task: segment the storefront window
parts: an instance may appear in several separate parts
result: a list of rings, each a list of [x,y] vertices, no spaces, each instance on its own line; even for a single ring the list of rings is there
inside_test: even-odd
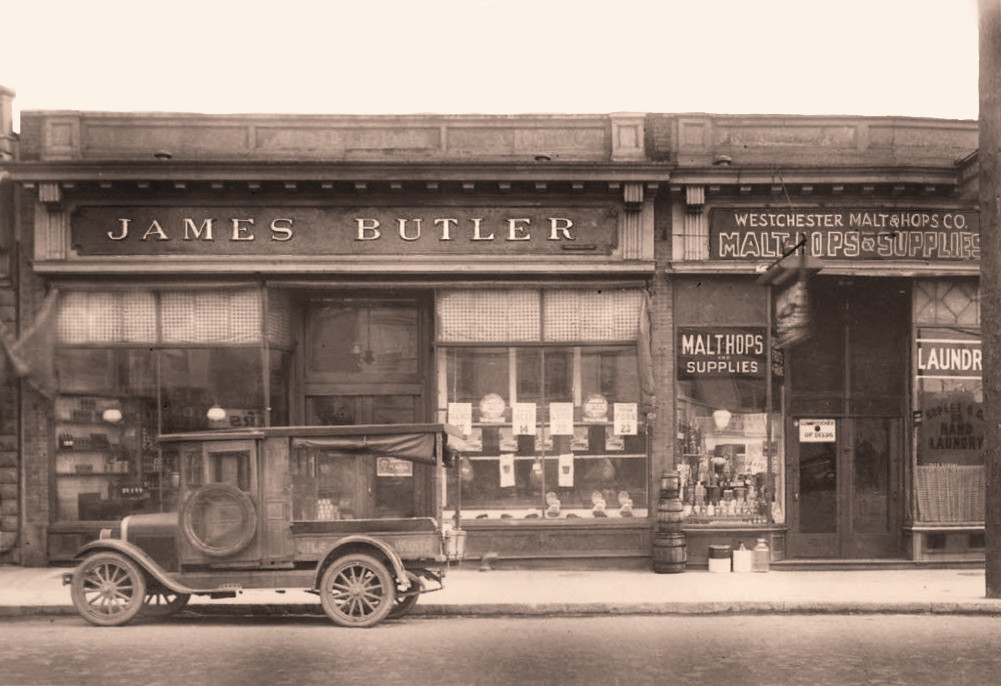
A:
[[[678,454],[683,458],[678,467],[684,487],[684,509],[689,523],[728,523],[765,524],[771,517],[771,500],[776,491],[777,457],[781,423],[771,418],[766,405],[765,347],[767,338],[764,328],[707,327],[679,329],[678,400]]]
[[[176,506],[178,459],[170,445],[161,448],[156,439],[159,434],[288,423],[287,376],[290,353],[271,349],[271,416],[267,417],[262,349],[253,343],[261,338],[260,300],[255,292],[207,293],[120,292],[67,293],[62,299],[58,327],[60,346],[55,362],[60,395],[55,400],[56,464],[56,519],[60,521],[112,521],[133,513],[165,511]],[[197,327],[190,323],[192,316],[200,322]]]
[[[463,517],[550,517],[645,516],[647,456],[644,428],[635,421],[639,393],[634,348],[572,346],[558,347],[494,349],[488,352],[473,348],[451,348],[445,353],[452,422],[466,405],[471,431],[462,445],[460,472]],[[454,491],[449,502],[456,504]]]
[[[914,369],[917,410],[916,417],[917,444],[914,489],[915,519],[924,523],[984,522],[985,489],[984,458],[983,374],[979,293],[976,280],[917,280],[913,288],[915,332]]]
[[[447,421],[463,429],[458,485],[448,485],[448,506],[461,506],[463,519],[556,519],[645,517],[647,513],[647,483],[648,463],[646,429],[638,411],[641,399],[637,351],[639,291],[625,291],[592,298],[590,293],[518,290],[501,293],[449,293],[439,301],[439,406]],[[623,309],[633,323],[588,329],[589,322],[608,314],[621,318]],[[583,335],[591,339],[604,335],[615,342],[559,340]],[[473,318],[463,323],[456,303]],[[501,326],[494,318],[512,320],[512,328]],[[536,338],[532,343],[511,341],[512,337]],[[526,321],[517,317],[519,309],[530,316]],[[469,345],[481,341],[489,345]]]
[[[769,351],[770,339],[766,325],[765,290],[752,284],[722,280],[704,287],[701,281],[678,289],[676,315],[676,384],[677,394],[676,441],[677,469],[681,477],[683,507],[687,525],[761,525],[784,520],[781,506],[782,440],[781,402],[782,380],[781,350]]]

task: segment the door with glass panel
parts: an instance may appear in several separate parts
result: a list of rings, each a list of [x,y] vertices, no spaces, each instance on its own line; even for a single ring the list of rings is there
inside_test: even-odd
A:
[[[787,474],[790,483],[789,532],[789,553],[791,557],[838,557],[854,559],[892,557],[898,552],[900,520],[899,487],[900,474],[901,424],[899,419],[890,417],[808,418],[794,418],[787,434],[789,438]]]
[[[787,454],[787,510],[789,514],[789,556],[794,557],[890,558],[901,556],[902,484],[905,444],[902,438],[903,417],[907,404],[907,365],[910,334],[909,283],[886,279],[849,279],[817,277],[810,282],[811,337],[787,350]]]
[[[430,349],[427,321],[429,307],[425,298],[416,296],[323,297],[310,300],[306,309],[304,371],[305,423],[321,425],[349,425],[379,423],[409,423],[428,420],[426,371],[431,363],[425,357]]]

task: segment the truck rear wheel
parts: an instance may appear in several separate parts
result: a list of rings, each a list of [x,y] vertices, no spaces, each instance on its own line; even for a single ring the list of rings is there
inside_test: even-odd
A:
[[[348,627],[370,627],[384,619],[395,606],[396,600],[392,575],[382,562],[366,554],[356,553],[336,559],[323,574],[320,587],[320,598],[324,611],[338,625]]]
[[[87,557],[74,574],[71,586],[72,601],[79,614],[90,623],[100,626],[114,626],[123,624],[134,618],[143,607],[146,594],[146,582],[144,573],[134,562],[121,554],[110,552],[99,552]]]
[[[156,588],[148,588],[146,595],[142,612],[143,617],[160,618],[168,617],[178,613],[186,607],[190,599],[190,594],[179,594],[160,586]]]

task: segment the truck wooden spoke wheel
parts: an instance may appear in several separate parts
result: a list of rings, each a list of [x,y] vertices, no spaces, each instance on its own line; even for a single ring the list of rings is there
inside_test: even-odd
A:
[[[71,587],[72,600],[77,611],[86,621],[99,626],[114,626],[124,624],[136,616],[143,607],[146,596],[146,582],[144,574],[137,565],[123,555],[110,552],[101,552],[87,557],[74,574]]]
[[[347,627],[370,627],[385,618],[396,605],[396,595],[392,576],[384,564],[371,556],[363,554],[351,554],[335,560],[323,574],[320,589],[321,604],[326,613],[336,624]]]

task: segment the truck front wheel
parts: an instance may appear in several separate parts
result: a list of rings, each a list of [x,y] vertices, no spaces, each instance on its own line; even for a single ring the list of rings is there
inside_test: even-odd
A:
[[[100,626],[114,626],[123,624],[134,618],[142,610],[146,593],[146,583],[144,573],[134,562],[122,555],[111,552],[99,552],[87,557],[74,574],[71,587],[72,601],[79,614],[90,623]]]

